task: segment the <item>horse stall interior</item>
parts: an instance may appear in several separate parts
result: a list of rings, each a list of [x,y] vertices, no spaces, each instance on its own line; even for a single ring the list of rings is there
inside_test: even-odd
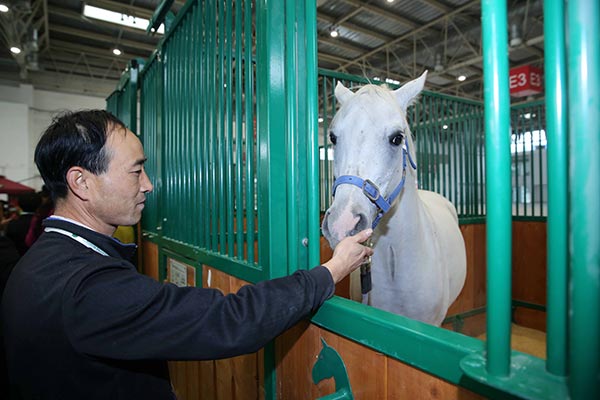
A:
[[[598,209],[598,147],[599,45],[590,28],[599,26],[597,2],[554,2],[545,9],[546,101],[509,108],[505,2],[482,2],[485,104],[425,92],[410,117],[417,153],[420,186],[447,196],[458,207],[469,266],[464,290],[450,310],[442,329],[348,300],[345,285],[338,285],[335,297],[326,302],[310,321],[300,323],[257,353],[229,359],[170,363],[173,385],[180,399],[309,399],[337,393],[340,398],[373,399],[416,398],[466,399],[489,398],[598,398],[600,317]],[[330,198],[330,154],[324,133],[336,106],[331,93],[336,81],[363,84],[360,78],[316,69],[316,10],[314,2],[277,1],[189,1],[175,19],[166,16],[167,32],[151,59],[133,61],[114,93],[107,100],[107,107],[141,136],[148,159],[146,169],[156,188],[148,197],[141,225],[140,272],[180,285],[211,287],[230,294],[245,284],[281,276],[316,265],[332,251],[319,235],[320,215]],[[520,337],[523,330],[536,336],[522,348],[511,349],[511,335]],[[161,23],[168,0],[156,10],[154,23]],[[533,355],[531,343],[547,337],[544,344]],[[567,55],[564,37],[572,38]]]

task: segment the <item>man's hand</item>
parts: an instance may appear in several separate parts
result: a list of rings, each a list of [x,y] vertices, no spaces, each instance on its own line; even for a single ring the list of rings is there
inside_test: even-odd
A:
[[[353,236],[346,237],[335,248],[332,258],[322,265],[329,269],[335,283],[339,281],[356,269],[368,259],[373,254],[373,250],[369,247],[361,244],[367,240],[371,235],[373,231],[369,228],[360,232]]]

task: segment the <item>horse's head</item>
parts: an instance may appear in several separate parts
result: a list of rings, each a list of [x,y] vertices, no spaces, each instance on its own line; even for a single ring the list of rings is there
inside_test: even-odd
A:
[[[329,137],[334,147],[334,173],[336,180],[334,187],[334,200],[327,212],[322,226],[323,234],[333,248],[345,237],[372,226],[382,215],[381,210],[391,205],[385,201],[391,199],[390,204],[399,194],[399,189],[404,184],[403,173],[406,173],[406,185],[415,185],[415,171],[406,165],[414,164],[414,148],[406,114],[407,107],[413,103],[423,88],[427,74],[426,70],[421,76],[394,91],[382,86],[366,85],[355,93],[340,83],[336,86],[335,95],[341,106],[330,125]]]

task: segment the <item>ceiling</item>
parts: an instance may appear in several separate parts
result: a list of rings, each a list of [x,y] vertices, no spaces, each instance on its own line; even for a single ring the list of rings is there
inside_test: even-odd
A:
[[[388,78],[403,82],[417,76],[425,69],[429,70],[427,89],[474,99],[482,98],[482,51],[479,0],[325,0],[317,0],[319,67],[371,78]],[[0,0],[11,8],[10,13],[0,13],[0,84],[30,83],[37,88],[105,97],[113,91],[128,61],[133,58],[148,58],[162,35],[148,36],[145,31],[92,20],[82,16],[83,0]],[[525,65],[543,66],[543,19],[542,0],[508,0],[509,39],[515,39],[509,47],[510,67]],[[146,19],[151,17],[160,0],[87,0],[87,4]],[[20,41],[27,50],[15,57],[8,49],[16,41]],[[176,14],[186,1],[176,0],[170,10]],[[114,56],[111,51],[116,45],[125,53]],[[335,28],[340,33],[337,38],[331,37],[330,32]],[[456,79],[460,74],[467,78],[461,82]],[[37,31],[37,40],[34,40],[33,30]]]

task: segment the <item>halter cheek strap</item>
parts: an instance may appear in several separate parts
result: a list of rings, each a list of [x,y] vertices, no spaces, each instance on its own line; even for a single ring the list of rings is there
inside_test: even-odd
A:
[[[332,191],[334,197],[338,186],[342,184],[350,184],[359,187],[365,195],[378,209],[377,215],[372,224],[372,228],[375,229],[375,228],[384,214],[388,212],[396,198],[398,197],[404,187],[406,176],[407,159],[414,170],[416,170],[417,166],[409,152],[408,145],[408,141],[402,149],[403,154],[402,169],[402,177],[401,181],[387,199],[382,196],[377,185],[368,179],[364,180],[358,176],[348,175],[341,176],[335,180]]]

